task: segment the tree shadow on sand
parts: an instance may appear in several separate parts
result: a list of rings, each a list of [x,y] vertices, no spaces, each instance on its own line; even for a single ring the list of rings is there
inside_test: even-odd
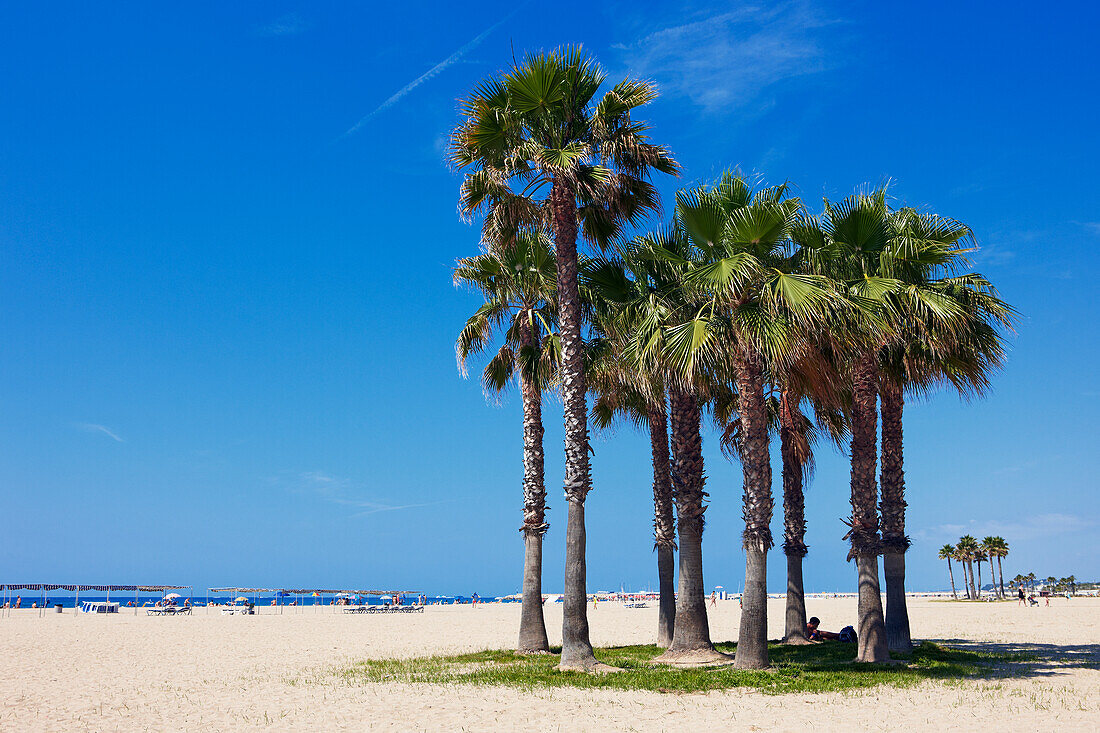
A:
[[[1072,669],[1100,669],[1100,644],[1049,644],[1029,642],[988,642],[954,638],[927,640],[945,648],[970,653],[987,653],[999,659],[992,668],[999,674],[1016,677],[1046,677],[1055,676]]]

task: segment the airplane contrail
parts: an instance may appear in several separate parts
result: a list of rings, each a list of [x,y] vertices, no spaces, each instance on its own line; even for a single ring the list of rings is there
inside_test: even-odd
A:
[[[485,30],[445,59],[437,64],[392,95],[345,132],[341,137],[345,137],[355,133],[374,117],[392,106],[417,87],[433,78],[458,61],[467,53],[478,45],[497,28],[511,18],[518,11],[518,7],[513,12]]]

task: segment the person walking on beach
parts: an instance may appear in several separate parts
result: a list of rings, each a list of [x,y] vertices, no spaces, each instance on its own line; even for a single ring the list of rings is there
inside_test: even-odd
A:
[[[717,606],[717,596],[716,591],[712,591],[710,599],[712,608]]]
[[[1022,584],[1018,586],[1018,606],[1026,606],[1026,598],[1023,586]]]

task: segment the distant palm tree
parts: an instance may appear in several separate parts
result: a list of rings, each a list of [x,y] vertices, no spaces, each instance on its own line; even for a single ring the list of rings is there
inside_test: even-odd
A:
[[[950,544],[946,544],[939,550],[938,559],[946,559],[948,567],[953,597],[957,599],[957,595],[951,563],[952,558],[955,556],[956,550],[955,546]]]
[[[968,594],[971,599],[977,599],[978,595],[973,566],[978,551],[979,545],[977,541],[973,536],[965,535],[958,540],[957,549],[967,569],[969,584],[969,589]]]
[[[979,543],[973,555],[974,560],[977,566],[977,595],[980,599],[982,589],[981,564],[988,559],[980,543]]]
[[[1004,587],[1003,570],[1001,562],[1002,558],[1008,555],[1008,545],[1004,538],[997,536],[988,536],[982,540],[982,545],[987,555],[990,559],[992,575],[992,559],[996,557],[999,577],[1000,579],[999,585],[1000,595],[1002,598],[1006,597]]]
[[[625,79],[594,102],[606,77],[596,62],[577,46],[528,56],[505,74],[494,76],[479,84],[461,104],[463,120],[452,133],[450,159],[457,168],[471,169],[462,183],[460,209],[468,217],[487,211],[483,229],[507,239],[511,231],[535,221],[548,221],[555,240],[559,329],[561,342],[561,388],[565,420],[565,494],[568,501],[561,669],[594,671],[598,664],[592,652],[587,614],[585,500],[591,488],[582,315],[578,276],[578,237],[601,247],[618,237],[624,227],[634,225],[659,207],[659,194],[649,179],[653,172],[675,174],[679,168],[666,149],[648,142],[645,124],[632,118],[632,111],[653,101],[658,94],[650,83]]]
[[[553,253],[548,236],[541,231],[521,230],[507,246],[490,246],[484,254],[459,260],[454,271],[455,284],[472,286],[483,294],[485,302],[467,321],[457,340],[456,349],[462,371],[468,358],[489,346],[496,332],[503,332],[501,347],[485,367],[482,380],[487,391],[500,392],[517,376],[520,384],[523,406],[524,451],[523,460],[524,523],[525,555],[518,651],[527,653],[548,652],[549,648],[543,613],[541,581],[543,536],[547,529],[545,495],[542,408],[542,391],[556,361],[557,342],[554,332],[555,269]]]

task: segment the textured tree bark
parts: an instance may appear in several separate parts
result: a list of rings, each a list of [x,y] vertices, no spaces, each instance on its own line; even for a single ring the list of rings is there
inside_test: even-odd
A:
[[[585,377],[583,361],[582,322],[578,278],[576,193],[568,182],[559,180],[553,183],[549,199],[555,238],[561,346],[562,395],[565,427],[565,468],[564,491],[568,503],[563,615],[563,646],[560,666],[564,669],[595,671],[597,663],[592,651],[587,614],[586,567],[585,499],[591,487]]]
[[[787,554],[787,590],[785,612],[785,628],[784,643],[791,644],[810,644],[806,631],[807,617],[805,603],[803,576],[803,556]]]
[[[893,652],[907,652],[912,650],[913,646],[910,633],[910,627],[905,598],[904,578],[905,574],[905,553],[892,553],[884,555],[883,567],[886,584],[886,611],[885,618],[888,649]]]
[[[950,557],[948,557],[947,560],[949,572],[949,576],[951,584],[953,598],[957,599],[956,587],[953,575],[953,571]]]
[[[741,459],[743,470],[743,514],[745,525],[742,537],[746,558],[746,571],[735,666],[744,669],[766,668],[769,664],[767,644],[767,602],[766,573],[767,553],[773,544],[770,526],[773,510],[771,487],[771,466],[769,453],[762,359],[755,353],[738,354],[736,367],[741,428]]]
[[[885,619],[888,648],[892,651],[906,652],[913,649],[905,593],[905,555],[910,543],[905,533],[905,492],[903,450],[903,420],[904,394],[901,386],[892,380],[887,379],[882,382],[881,399],[882,431],[881,438],[882,467],[881,472],[881,501],[882,533],[887,601]]]
[[[522,653],[549,653],[549,648],[542,604],[542,587],[541,582],[543,537],[542,533],[528,532],[525,536],[525,556],[520,628],[517,650]]]
[[[679,593],[677,597],[673,637],[668,649],[657,659],[666,663],[691,665],[722,662],[729,658],[714,649],[710,637],[705,601],[701,543],[704,524],[705,479],[701,449],[700,412],[695,395],[674,387],[670,392],[670,412],[673,464],[673,493],[676,504],[679,541]]]
[[[542,399],[539,386],[530,374],[521,369],[520,377],[524,416],[524,477],[523,481],[524,513],[523,531],[525,548],[521,615],[517,651],[527,653],[550,652],[543,611],[541,578],[543,536],[548,527],[545,521],[546,504],[545,499],[543,429],[541,406]],[[520,325],[520,348],[530,348],[535,340],[529,318],[522,318]]]
[[[852,512],[850,533],[851,548],[848,559],[856,559],[858,580],[858,643],[857,662],[884,662],[890,659],[887,645],[878,571],[878,557],[881,547],[877,499],[876,465],[877,461],[877,353],[869,350],[854,367],[851,455],[851,498]]]
[[[797,399],[784,390],[781,396],[780,409],[780,430],[782,466],[784,516],[784,539],[783,548],[787,558],[787,583],[784,643],[793,644],[810,644],[806,630],[806,618],[803,575],[803,559],[809,550],[804,542],[805,530],[804,468],[795,448],[795,429],[792,401]]]
[[[672,642],[676,612],[675,585],[675,568],[676,530],[673,509],[673,499],[668,434],[668,422],[662,393],[660,405],[650,405],[647,414],[650,432],[653,470],[654,527],[655,547],[657,558],[660,597],[659,604],[657,643],[658,648],[668,648]]]
[[[1000,582],[999,584],[1000,588],[1001,597],[1002,599],[1006,597],[1005,595],[1003,575],[1002,559],[999,554],[997,558],[998,567],[998,571]]]
[[[858,576],[858,612],[859,625],[858,629],[857,662],[886,662],[890,661],[885,635],[878,562],[877,556],[857,556],[856,560]]]

